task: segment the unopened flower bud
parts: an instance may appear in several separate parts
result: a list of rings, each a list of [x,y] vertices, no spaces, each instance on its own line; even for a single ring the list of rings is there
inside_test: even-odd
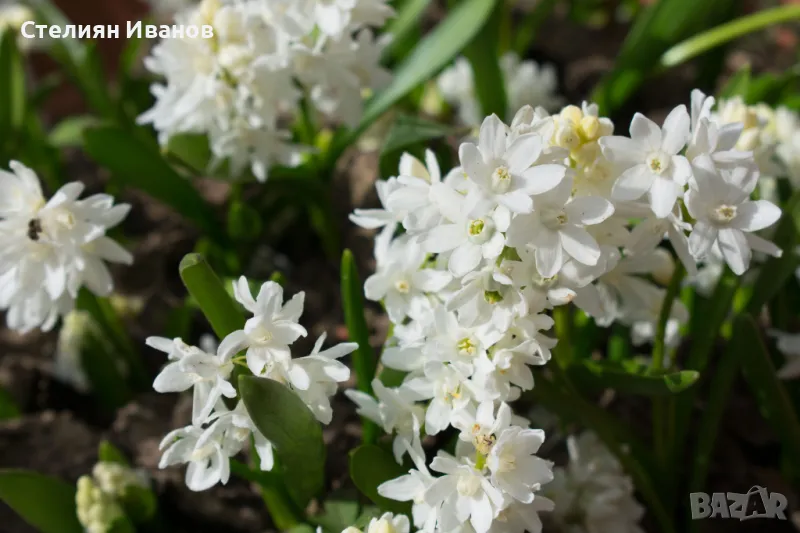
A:
[[[580,108],[574,105],[570,105],[561,110],[560,117],[571,122],[576,125],[576,126],[580,124],[583,117],[583,113]]]

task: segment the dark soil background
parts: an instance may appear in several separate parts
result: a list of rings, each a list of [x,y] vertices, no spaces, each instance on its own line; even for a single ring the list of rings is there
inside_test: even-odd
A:
[[[97,444],[107,438],[152,476],[162,511],[175,533],[251,533],[274,530],[257,492],[247,483],[236,479],[203,493],[192,493],[183,485],[183,468],[158,469],[158,443],[167,432],[190,422],[190,397],[142,392],[132,403],[112,414],[103,413],[90,397],[80,395],[51,377],[57,333],[20,335],[0,329],[0,385],[8,390],[25,413],[20,419],[0,423],[0,468],[27,468],[73,481],[90,471],[96,460]],[[135,258],[134,266],[115,271],[118,292],[144,299],[144,310],[127,324],[153,377],[164,362],[162,355],[144,346],[144,337],[162,334],[170,310],[183,301],[185,294],[176,270],[181,257],[192,250],[198,234],[167,208],[142,194],[127,192],[119,199],[135,206],[122,228]],[[311,334],[294,353],[304,354],[322,331],[338,342],[347,339],[340,306],[338,265],[330,262],[302,214],[268,228],[255,262],[244,273],[257,276],[280,270],[287,276],[287,293],[306,291],[306,308],[302,321]],[[788,495],[790,511],[800,510],[800,496],[780,477],[778,443],[741,382],[729,403],[712,465],[709,491],[746,492],[755,484]],[[563,94],[574,104],[585,98],[598,78],[611,67],[628,28],[614,23],[595,30],[569,20],[558,12],[543,28],[528,56],[557,66]],[[346,215],[355,207],[376,205],[373,184],[378,172],[377,155],[352,153],[344,157],[333,183],[332,196],[344,245],[355,252],[363,280],[373,268],[370,234],[350,224]],[[790,31],[776,29],[739,42],[727,53],[724,69],[729,74],[748,61],[755,72],[780,72],[794,63],[798,36]],[[328,482],[332,491],[355,494],[347,475],[347,452],[360,441],[360,424],[352,406],[341,394],[335,398],[333,423],[323,431],[328,448]],[[635,109],[660,121],[674,104],[686,103],[698,65],[693,63],[663,78],[650,80],[616,119],[619,130],[624,130]],[[145,14],[148,6],[133,0],[63,0],[56,2],[76,24],[124,24]],[[789,532],[798,530],[789,522],[755,520],[744,522],[716,520],[704,524],[708,532]],[[64,87],[48,105],[48,122],[84,110],[80,95],[72,87]],[[608,405],[647,436],[650,425],[644,403],[618,397]],[[77,152],[70,155],[72,178],[84,181],[90,189],[98,189],[107,178]],[[207,199],[221,208],[230,192],[227,183],[202,179],[198,185]],[[33,531],[0,502],[0,533],[28,533]],[[113,73],[125,39],[100,41],[101,49],[109,73]],[[370,308],[368,318],[374,333],[372,345],[381,346],[388,324],[377,308]],[[53,66],[45,57],[34,57],[36,76],[44,76]],[[198,316],[189,343],[195,343],[206,328]],[[436,6],[430,16],[438,17]]]

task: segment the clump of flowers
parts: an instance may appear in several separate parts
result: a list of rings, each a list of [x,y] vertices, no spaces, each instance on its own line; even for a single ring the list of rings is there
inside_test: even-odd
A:
[[[555,504],[552,514],[548,515],[548,521],[555,524],[559,531],[573,533],[600,533],[604,531],[613,531],[621,533],[640,533],[644,530],[638,524],[644,514],[644,508],[635,500],[632,480],[625,473],[616,457],[601,443],[595,434],[587,431],[577,436],[570,436],[567,440],[569,460],[566,466],[554,468],[554,480],[543,490]]]
[[[183,133],[208,134],[215,165],[227,162],[233,177],[249,168],[259,181],[266,181],[271,165],[297,165],[308,147],[293,143],[290,126],[304,102],[325,119],[349,125],[357,124],[362,114],[362,91],[380,88],[388,82],[390,74],[378,64],[385,39],[376,39],[369,27],[380,27],[394,12],[383,0],[361,0],[350,2],[263,0],[230,1],[206,0],[177,14],[177,24],[213,26],[213,38],[168,38],[155,46],[144,64],[150,71],[163,77],[165,82],[153,85],[156,105],[138,119],[142,123],[151,124],[158,131],[161,143],[166,144],[172,136]]]
[[[253,375],[277,381],[287,386],[303,400],[319,421],[326,424],[332,420],[332,410],[329,398],[337,391],[337,384],[349,379],[350,369],[337,359],[357,349],[356,343],[344,343],[322,351],[325,335],[318,339],[311,353],[305,357],[293,358],[289,346],[308,333],[298,322],[303,310],[304,293],[298,293],[284,304],[282,285],[271,281],[264,283],[255,297],[251,293],[247,279],[242,277],[233,284],[235,299],[252,314],[242,330],[234,331],[221,340],[213,352],[186,344],[179,338],[149,337],[146,342],[150,346],[167,354],[168,363],[154,381],[155,390],[163,393],[193,390],[192,423],[165,436],[160,446],[163,451],[160,468],[187,463],[186,484],[191,490],[203,491],[219,483],[227,484],[230,474],[230,458],[248,447],[252,438],[260,460],[260,470],[271,471],[274,462],[272,445],[255,426],[243,402],[237,399],[237,392],[233,382],[233,372],[236,365],[248,368]],[[214,348],[205,340],[206,349]]]
[[[107,235],[108,230],[121,223],[131,208],[126,204],[114,204],[114,198],[106,194],[96,194],[79,200],[84,187],[80,182],[64,184],[48,201],[44,196],[39,179],[34,171],[13,160],[10,164],[11,172],[0,171],[0,296],[0,309],[5,310],[8,328],[24,333],[37,328],[47,331],[53,328],[58,318],[73,309],[79,290],[84,286],[98,296],[110,295],[114,284],[106,262],[131,264],[132,255]]]
[[[478,533],[540,531],[539,511],[553,509],[553,502],[542,495],[554,476],[552,464],[535,456],[546,435],[512,412],[510,403],[535,386],[533,367],[547,365],[557,341],[545,333],[555,324],[549,313],[571,302],[604,327],[616,322],[631,326],[637,344],[652,340],[666,293],[664,286],[679,267],[693,274],[715,249],[736,275],[748,271],[754,250],[776,256],[782,251],[756,233],[776,223],[782,211],[769,201],[750,199],[761,175],[752,151],[734,145],[741,124],[726,126],[712,112],[714,100],[695,90],[690,113],[683,104],[672,111],[661,126],[638,113],[632,120],[629,135],[614,135],[614,125],[592,105],[568,106],[552,116],[544,108],[522,107],[508,125],[495,115],[484,119],[476,142],[464,142],[459,149],[460,166],[443,173],[430,152],[423,163],[406,154],[397,177],[378,184],[382,209],[357,212],[351,220],[365,227],[384,227],[374,244],[378,271],[365,284],[366,297],[384,302],[394,329],[381,358],[385,367],[406,373],[401,385],[392,388],[374,381],[375,398],[348,390],[360,413],[395,434],[394,453],[399,463],[407,452],[416,466],[408,474],[379,486],[384,497],[413,502],[414,526],[427,531],[450,532],[468,523]],[[626,481],[602,512],[635,532],[641,512]],[[420,444],[423,435],[435,435],[453,426],[460,433],[454,456],[442,451],[428,465]],[[573,459],[592,469],[596,456],[588,436],[573,442]],[[681,302],[670,307],[671,342],[677,342],[679,325],[689,317]],[[614,483],[623,479],[618,466],[608,465]],[[583,513],[596,514],[595,501],[582,503]],[[660,244],[668,239],[681,265]],[[575,466],[569,475],[575,477],[584,466]]]
[[[125,501],[135,497],[130,495],[133,489],[149,489],[149,481],[143,473],[117,463],[101,461],[94,466],[91,477],[87,475],[80,477],[77,484],[76,501],[76,510],[79,521],[88,533],[107,533],[114,530],[119,521],[127,521],[125,510]]]

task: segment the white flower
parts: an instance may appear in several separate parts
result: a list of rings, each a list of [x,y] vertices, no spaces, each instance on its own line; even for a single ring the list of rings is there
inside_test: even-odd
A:
[[[543,141],[536,133],[519,136],[507,146],[507,126],[495,115],[486,118],[481,126],[478,145],[467,143],[462,144],[459,149],[459,156],[462,167],[470,180],[476,184],[484,195],[495,203],[514,213],[530,213],[534,205],[530,196],[545,193],[559,184],[566,174],[566,168],[559,165],[540,165],[532,166],[542,153]]]
[[[349,215],[349,219],[355,224],[363,228],[368,229],[384,228],[382,235],[385,238],[391,238],[398,224],[401,223],[407,214],[407,210],[389,205],[388,200],[393,191],[401,189],[402,185],[395,176],[385,180],[380,180],[376,181],[375,186],[378,197],[383,208],[379,209],[355,209],[354,213]]]
[[[172,340],[161,337],[147,337],[146,344],[169,355],[172,360],[177,354],[177,359],[165,366],[156,378],[153,384],[155,390],[162,393],[181,392],[193,388],[193,406],[192,419],[194,424],[198,425],[205,422],[221,397],[232,398],[236,397],[236,390],[228,380],[233,370],[232,358],[238,349],[230,335],[220,343],[216,354],[207,353],[193,346],[188,346],[179,338]]]
[[[612,190],[612,196],[615,200],[628,201],[635,200],[649,192],[649,205],[658,218],[662,218],[671,212],[676,200],[682,195],[682,188],[691,177],[691,168],[685,157],[678,155],[689,140],[690,119],[685,106],[679,106],[668,115],[661,129],[649,119],[637,113],[631,122],[630,131],[631,137],[611,136],[600,139],[600,145],[607,160],[628,168],[619,177]]]
[[[777,339],[776,347],[786,358],[784,365],[777,373],[778,378],[786,380],[797,378],[800,374],[800,334],[791,334],[775,330],[770,330],[769,335]]]
[[[395,11],[383,0],[314,0],[314,12],[315,20],[321,31],[330,36],[338,37],[347,29],[362,25],[381,26],[385,23],[386,19],[392,16]]]
[[[396,187],[388,197],[387,201],[390,211],[407,214],[402,220],[404,228],[411,233],[415,233],[428,229],[440,221],[441,215],[436,205],[433,194],[434,186],[442,182],[440,168],[433,152],[426,150],[425,157],[425,166],[417,159],[406,152],[401,156],[397,181],[401,186]]]
[[[424,376],[411,377],[405,381],[404,385],[420,399],[432,399],[427,408],[425,422],[425,429],[427,434],[434,435],[447,428],[450,424],[453,413],[467,405],[470,400],[471,394],[468,388],[467,376],[472,372],[471,366],[458,363],[448,364],[432,361],[425,363]]]
[[[469,521],[476,533],[484,533],[488,531],[497,511],[503,505],[503,495],[490,481],[483,472],[478,469],[466,459],[459,461],[441,450],[431,464],[432,470],[445,474],[434,481],[425,493],[425,501],[428,505],[435,506],[441,505],[441,513],[439,519],[439,530],[449,531]]]
[[[290,369],[286,371],[282,369],[276,373],[277,367],[266,373],[266,377],[280,381],[283,376],[288,376],[293,390],[306,404],[319,421],[325,424],[331,423],[332,411],[329,398],[337,392],[337,384],[349,380],[351,370],[337,359],[355,351],[358,347],[357,343],[340,343],[326,350],[321,350],[327,335],[323,333],[317,340],[310,354],[307,356],[291,360]]]
[[[230,466],[229,457],[223,449],[222,435],[215,434],[216,440],[202,440],[203,435],[208,431],[196,426],[190,426],[175,430],[165,436],[159,447],[164,452],[159,463],[159,468],[165,468],[172,465],[188,463],[185,480],[188,488],[194,491],[203,491],[219,483],[226,484],[230,476]],[[213,434],[213,425],[210,429]]]
[[[718,242],[721,251],[730,268],[739,276],[749,267],[752,248],[779,256],[781,251],[771,243],[749,233],[763,229],[775,223],[780,217],[781,211],[777,206],[765,200],[750,201],[749,196],[756,184],[758,173],[752,169],[738,168],[730,173],[715,169],[709,158],[698,158],[694,164],[696,189],[690,189],[686,198],[686,205],[689,212],[697,221],[689,238],[689,249],[693,256],[698,259],[706,255],[714,242]]]
[[[507,108],[512,113],[524,105],[537,106],[552,110],[562,102],[563,98],[557,94],[558,82],[555,69],[552,65],[541,65],[531,60],[521,61],[517,54],[512,51],[507,51],[500,57],[500,66],[503,74],[508,102]]]
[[[476,268],[482,259],[495,259],[502,253],[505,243],[504,231],[508,228],[509,220],[508,212],[500,209],[492,212],[490,203],[478,194],[469,194],[465,197],[444,184],[437,185],[434,192],[437,203],[448,221],[433,228],[421,237],[421,243],[429,253],[441,253],[451,251],[448,262],[448,268],[454,276],[461,277]]]
[[[0,309],[6,309],[8,327],[23,333],[35,328],[50,329],[60,315],[71,310],[80,288],[84,286],[99,296],[108,296],[113,288],[113,281],[105,261],[129,264],[133,261],[131,254],[106,235],[107,230],[119,224],[131,209],[127,204],[113,205],[113,197],[100,193],[79,201],[84,186],[76,181],[63,186],[47,202],[43,196],[38,178],[32,170],[13,160],[10,164],[13,173],[0,172],[0,296]]]
[[[546,278],[554,277],[564,264],[566,255],[586,265],[595,265],[600,257],[600,249],[593,237],[585,230],[583,226],[598,224],[612,215],[614,211],[612,204],[603,198],[583,196],[570,199],[573,179],[565,178],[556,188],[535,198],[534,213],[516,218],[508,232],[508,243],[514,247],[529,247],[534,252],[536,267],[541,275]]]
[[[539,449],[544,440],[544,434],[543,430],[524,429],[516,425],[505,429],[498,434],[497,439],[488,456],[486,463],[491,473],[492,483],[507,494],[524,503],[531,503],[534,499],[534,492],[553,479],[552,464],[534,455]]]
[[[554,480],[544,488],[544,494],[553,500],[555,505],[552,515],[557,525],[562,528],[572,525],[578,526],[588,533],[604,533],[610,531],[622,533],[644,533],[639,523],[644,513],[644,508],[634,499],[634,487],[630,478],[626,475],[618,461],[593,433],[585,432],[578,437],[570,436],[567,441],[570,459],[569,464],[564,468],[559,467],[554,470]]]
[[[402,235],[390,243],[388,247],[382,245],[382,239],[376,239],[375,257],[377,264],[377,271],[365,281],[364,289],[366,298],[375,301],[382,301],[392,322],[402,322],[406,316],[420,318],[431,305],[425,293],[441,291],[452,279],[452,275],[445,271],[421,267],[427,256],[421,245],[414,239]]]
[[[417,404],[418,396],[405,387],[388,388],[377,378],[372,381],[372,386],[375,397],[360,391],[352,389],[345,391],[346,396],[358,406],[357,413],[377,423],[389,434],[396,432],[396,436],[393,442],[393,451],[396,461],[401,464],[403,454],[419,440],[419,434],[425,418],[425,408]]]
[[[307,332],[298,322],[303,310],[304,292],[297,293],[284,306],[283,301],[283,289],[279,283],[268,281],[262,285],[256,299],[253,299],[247,279],[242,275],[233,285],[235,299],[254,315],[245,324],[244,329],[233,332],[228,336],[238,349],[247,349],[246,355],[248,367],[257,376],[282,368],[289,370],[288,361],[292,358],[289,346],[301,336],[306,336]],[[286,375],[281,381],[288,381],[290,376]]]
[[[484,401],[479,404],[477,408],[468,407],[457,412],[453,417],[453,424],[460,432],[459,437],[461,441],[472,443],[476,451],[483,455],[488,455],[497,440],[497,435],[511,424],[512,413],[508,404],[503,402],[498,406],[496,417],[494,413],[494,401]]]

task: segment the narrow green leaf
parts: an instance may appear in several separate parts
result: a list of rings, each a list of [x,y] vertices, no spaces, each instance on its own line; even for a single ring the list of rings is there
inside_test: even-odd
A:
[[[727,99],[738,96],[746,97],[751,79],[751,67],[749,63],[738,69],[736,73],[732,76],[718,93],[718,97],[721,99]]]
[[[76,488],[58,479],[30,471],[18,470],[0,470],[0,498],[23,519],[42,533],[83,533],[83,528],[77,519],[75,498]]]
[[[100,330],[97,340],[100,348],[109,351],[107,347],[109,342],[115,350],[110,351],[108,359],[112,361],[121,360],[128,371],[134,385],[141,388],[150,387],[150,378],[144,367],[139,353],[135,347],[123,323],[107,298],[99,298],[84,288],[79,294],[77,301],[77,307],[88,312]]]
[[[358,344],[358,348],[352,355],[356,376],[357,389],[372,395],[372,381],[376,375],[377,363],[375,355],[369,343],[369,332],[364,312],[363,285],[359,277],[353,256],[350,250],[345,250],[342,256],[341,271],[341,291],[346,325],[347,325],[349,339]],[[374,423],[363,418],[364,442],[373,443],[377,439],[378,429]]]
[[[502,22],[503,2],[499,2],[482,28],[465,49],[464,54],[472,66],[475,93],[484,116],[495,114],[502,120],[506,120],[508,108],[504,76],[500,65],[498,44],[500,40],[500,26]]]
[[[348,329],[349,339],[359,345],[353,356],[354,365],[356,372],[358,389],[371,394],[372,390],[371,383],[375,376],[377,363],[375,356],[369,344],[369,332],[364,313],[363,286],[359,277],[353,256],[349,249],[342,254],[341,273],[341,290],[346,324]]]
[[[48,52],[63,68],[80,89],[89,105],[104,118],[113,119],[117,118],[117,112],[108,90],[108,84],[105,79],[102,63],[96,45],[93,41],[85,41],[72,37],[68,38],[50,39]],[[51,26],[57,26],[64,29],[70,22],[58,8],[51,2],[47,0],[30,0],[30,4],[34,11],[39,22]]]
[[[609,388],[622,393],[647,396],[665,396],[677,393],[685,390],[693,385],[699,377],[699,373],[691,370],[665,373],[653,371],[646,365],[631,361],[616,362],[608,361],[581,360],[570,366],[567,371],[571,379],[578,383],[597,390]]]
[[[559,0],[539,0],[525,20],[520,24],[517,30],[514,42],[514,49],[519,57],[527,57],[527,53],[529,48],[533,42],[540,27],[547,19]]]
[[[207,135],[201,134],[181,134],[170,137],[165,150],[169,157],[174,157],[184,165],[192,169],[195,174],[205,173],[212,156]]]
[[[392,83],[367,103],[360,125],[348,136],[345,146],[350,144],[377,119],[392,106],[416,87],[430,78],[459,54],[483,26],[491,13],[497,0],[464,0],[450,12],[446,19],[425,37],[402,63],[397,67]]]
[[[213,210],[198,193],[191,183],[175,172],[158,151],[145,144],[133,133],[114,126],[106,126],[87,129],[84,134],[84,148],[88,155],[98,163],[111,171],[121,184],[138,188],[170,206],[211,237],[221,242],[225,242],[224,233]]]
[[[48,135],[48,140],[51,145],[57,148],[70,148],[82,146],[84,132],[89,128],[94,127],[98,125],[98,121],[95,117],[86,115],[68,117],[57,124]]]
[[[217,336],[221,339],[231,333],[244,327],[245,319],[240,307],[228,293],[216,274],[201,255],[192,253],[184,256],[179,266],[180,276],[189,293],[199,306]]]
[[[661,58],[661,64],[666,67],[672,67],[687,61],[692,58],[727,42],[752,32],[780,23],[800,18],[800,6],[790,4],[770,9],[766,9],[740,18],[694,36],[674,46],[665,52]]]
[[[659,0],[642,11],[633,25],[616,59],[615,65],[611,72],[606,75],[596,87],[591,99],[599,104],[602,114],[608,114],[617,109],[632,96],[647,76],[655,70],[662,54],[671,46],[707,28],[724,22],[730,10],[730,0],[707,0],[700,2],[693,0]]]
[[[792,467],[792,474],[794,481],[800,481],[800,426],[797,415],[783,382],[778,379],[771,357],[764,344],[756,323],[752,316],[746,315],[739,318],[736,322],[735,330],[742,345],[735,345],[739,351],[744,375],[753,391],[761,411],[782,444],[783,452]]]
[[[104,440],[99,443],[98,456],[99,461],[104,462],[115,463],[124,466],[130,466],[130,462],[122,452],[108,440]]]
[[[403,150],[415,144],[424,143],[450,135],[454,134],[454,129],[450,126],[426,119],[415,115],[403,114],[398,114],[381,149],[381,156]]]
[[[257,210],[245,203],[240,201],[233,201],[228,209],[227,227],[229,235],[234,241],[243,242],[251,242],[256,240],[260,236],[262,229],[262,225],[260,216]]]
[[[4,388],[0,387],[0,421],[15,419],[19,417],[21,413],[19,408],[10,394]]]
[[[699,492],[706,489],[706,479],[724,411],[733,385],[740,368],[742,349],[742,334],[747,334],[737,327],[727,349],[716,366],[709,388],[709,396],[706,402],[700,422],[696,445],[690,456],[692,461],[692,465],[689,484],[689,492]],[[690,521],[688,529],[692,531],[698,531],[696,521]],[[677,438],[684,438],[688,432],[684,431],[682,436]]]
[[[99,409],[107,415],[113,414],[115,410],[123,406],[131,399],[132,395],[130,388],[120,369],[120,360],[116,350],[100,333],[90,332],[85,335],[83,348],[80,354],[81,366],[91,387],[91,393],[96,400]]]
[[[773,237],[773,242],[784,251],[781,258],[772,257],[762,266],[755,282],[752,286],[751,298],[746,307],[747,311],[755,315],[785,286],[786,281],[800,266],[800,256],[793,252],[800,242],[800,191],[796,191],[785,207],[784,212]]]
[[[395,461],[391,454],[372,444],[364,444],[350,452],[350,476],[357,488],[374,503],[384,511],[410,515],[411,507],[411,502],[401,502],[382,497],[378,493],[378,486],[385,482],[408,473],[409,472]]]
[[[418,27],[423,14],[432,0],[405,0],[400,7],[396,8],[396,16],[391,19],[384,29],[385,33],[392,36],[392,40],[383,51],[382,55],[384,60],[393,57],[406,41],[408,36]]]
[[[286,486],[296,505],[300,508],[304,508],[312,498],[318,495],[322,489],[324,481],[325,447],[320,424],[312,413],[298,396],[284,385],[273,380],[251,376],[240,376],[239,381],[239,392],[249,414],[257,428],[273,445],[283,471]]]
[[[23,124],[27,104],[26,99],[25,74],[22,59],[17,46],[17,32],[7,28],[0,35],[0,76],[2,76],[2,83],[0,83],[0,135],[4,138],[14,132],[18,133]]]
[[[293,503],[280,474],[276,471],[281,467],[274,467],[272,471],[265,472],[249,466],[231,458],[231,471],[233,475],[259,485],[262,498],[276,527],[283,531],[292,529],[301,520],[301,513]],[[251,452],[251,464],[259,464],[258,452],[253,448]]]

